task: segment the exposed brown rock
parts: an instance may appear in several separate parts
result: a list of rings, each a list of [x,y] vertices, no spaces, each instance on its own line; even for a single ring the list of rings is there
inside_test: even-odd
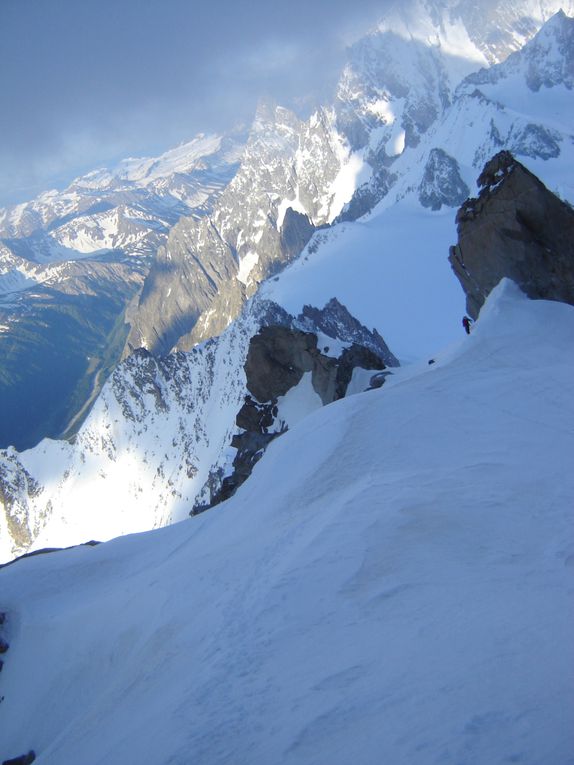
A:
[[[458,244],[451,248],[449,261],[467,296],[467,313],[475,319],[487,296],[503,277],[511,278],[530,298],[555,300],[574,304],[574,210],[546,188],[542,182],[521,164],[506,150],[494,156],[486,165],[478,180],[480,191],[478,199],[468,199],[457,213]]]
[[[251,340],[245,366],[248,391],[261,403],[284,395],[293,387],[299,383],[304,373],[312,371],[315,365],[314,361],[320,354],[317,348],[317,335],[281,326],[264,327]]]
[[[372,349],[355,343],[344,349],[338,358],[326,355],[319,350],[317,334],[281,324],[262,327],[251,339],[245,366],[247,395],[236,417],[236,425],[244,431],[233,436],[231,446],[237,450],[233,463],[233,472],[212,489],[209,504],[195,506],[191,514],[197,514],[232,496],[240,485],[245,482],[270,442],[287,430],[286,423],[279,421],[277,399],[299,384],[304,374],[311,371],[312,386],[325,405],[345,396],[354,368],[381,370],[386,368],[383,359]],[[349,316],[358,326],[350,325],[353,333],[379,349],[396,364],[398,363],[378,333],[370,333],[350,316],[344,307],[332,300],[325,315],[307,306],[307,313],[299,317],[302,324],[312,321],[312,314],[331,332],[344,335]],[[383,384],[385,378],[380,378],[372,387],[379,387]],[[327,313],[337,327],[326,324]]]

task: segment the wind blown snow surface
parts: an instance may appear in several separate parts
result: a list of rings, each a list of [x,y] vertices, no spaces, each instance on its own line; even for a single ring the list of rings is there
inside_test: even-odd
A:
[[[248,481],[229,502],[183,523],[101,545],[26,559],[0,570],[0,609],[7,612],[4,634],[10,645],[0,679],[0,758],[14,757],[33,748],[44,765],[144,763],[151,765],[290,763],[444,765],[513,763],[568,765],[574,750],[573,616],[574,526],[572,522],[574,401],[572,397],[574,309],[564,304],[527,300],[510,282],[503,282],[488,301],[473,334],[428,365],[398,371],[383,388],[348,398],[314,412],[272,444]]]

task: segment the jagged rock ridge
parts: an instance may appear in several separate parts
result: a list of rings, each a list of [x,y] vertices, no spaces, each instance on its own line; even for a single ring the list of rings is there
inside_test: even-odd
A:
[[[380,371],[386,369],[385,361],[391,366],[398,366],[398,362],[376,331],[370,332],[352,317],[336,299],[332,299],[322,311],[307,305],[297,319],[275,311],[275,318],[282,318],[281,324],[264,325],[251,339],[244,366],[248,393],[235,421],[240,431],[233,436],[231,446],[238,451],[233,458],[231,474],[224,477],[219,487],[214,490],[214,482],[210,483],[210,500],[208,505],[200,504],[193,509],[192,514],[202,511],[230,497],[248,477],[269,443],[288,429],[289,424],[282,408],[281,400],[301,383],[305,374],[309,374],[312,388],[322,404],[326,405],[346,396],[355,369],[367,370],[373,373],[364,387],[380,387],[385,380]],[[320,337],[322,341],[322,348],[318,347]],[[371,378],[378,372],[376,381]]]
[[[240,317],[220,336],[195,347],[191,352],[178,352],[159,359],[140,348],[115,369],[73,442],[45,440],[34,449],[20,454],[12,449],[0,453],[0,497],[4,506],[0,516],[1,555],[24,553],[35,542],[40,546],[60,546],[82,542],[89,538],[100,539],[166,524],[185,517],[194,506],[211,504],[225,477],[232,472],[236,451],[231,442],[242,426],[235,422],[249,392],[245,366],[252,338],[261,327],[276,327],[275,332],[285,330],[291,341],[291,357],[295,347],[293,338],[302,336],[313,350],[302,364],[317,363],[320,395],[311,390],[299,390],[305,404],[304,411],[278,403],[282,424],[274,420],[273,429],[284,429],[305,413],[344,394],[356,367],[372,365],[377,370],[387,361],[397,363],[379,334],[363,327],[334,299],[321,311],[309,307],[296,319],[275,303],[255,298],[247,304]],[[369,386],[369,372],[352,389],[359,391]],[[301,380],[302,370],[285,386],[285,393]],[[323,329],[312,326],[312,315]],[[248,372],[254,385],[257,377]],[[244,423],[245,410],[238,420]],[[279,372],[288,373],[285,364]]]

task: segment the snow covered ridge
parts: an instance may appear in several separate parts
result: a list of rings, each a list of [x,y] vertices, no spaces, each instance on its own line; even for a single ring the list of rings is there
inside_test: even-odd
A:
[[[38,228],[50,226],[55,221],[81,213],[92,204],[121,189],[141,189],[156,183],[154,190],[160,197],[162,189],[169,194],[171,188],[165,186],[171,179],[180,178],[182,182],[186,177],[210,168],[214,170],[237,164],[241,151],[241,141],[234,142],[216,135],[209,136],[199,135],[192,140],[155,157],[125,159],[110,169],[98,169],[77,178],[63,191],[52,190],[43,193],[30,202],[0,210],[0,230],[5,237],[27,236]]]
[[[237,444],[232,448],[232,438],[244,432],[246,426],[237,427],[246,395],[255,391],[254,384],[274,361],[281,389],[259,401],[276,410],[262,434],[282,432],[311,411],[342,396],[368,388],[374,371],[398,364],[379,334],[365,329],[334,299],[321,311],[307,307],[297,320],[277,305],[257,299],[248,304],[242,316],[219,337],[194,348],[190,353],[177,353],[158,360],[141,348],[116,368],[73,442],[44,440],[35,448],[18,454],[13,448],[0,453],[0,555],[4,560],[32,548],[67,545],[155,528],[184,518],[197,505],[203,506],[219,501],[222,481],[233,473],[235,487],[239,482],[235,463]],[[252,338],[261,326],[279,326],[292,333],[275,360],[270,351],[263,362],[246,372]],[[242,439],[242,467],[245,471],[247,451],[252,465],[260,455],[249,449]],[[305,352],[294,347],[298,336],[310,341]],[[355,367],[373,371],[355,375]]]
[[[490,297],[472,334],[431,365],[397,375],[381,390],[347,398],[316,412],[272,444],[236,496],[212,511],[170,527],[100,545],[27,559],[0,570],[0,610],[7,615],[2,633],[9,645],[1,675],[1,758],[15,757],[33,749],[45,765],[144,763],[248,763],[410,764],[571,763],[574,696],[570,675],[573,656],[571,595],[574,560],[574,525],[572,516],[574,403],[570,391],[573,374],[574,308],[563,304],[528,300],[504,282]]]

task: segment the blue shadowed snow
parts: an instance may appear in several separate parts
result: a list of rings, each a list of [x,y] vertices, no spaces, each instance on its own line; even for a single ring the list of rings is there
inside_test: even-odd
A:
[[[354,396],[313,413],[272,444],[248,481],[229,502],[186,522],[102,545],[28,559],[0,570],[0,609],[8,611],[4,634],[10,643],[1,677],[0,758],[35,749],[43,765],[114,763],[178,764],[325,763],[332,765],[395,763],[425,764],[570,763],[573,749],[573,626],[574,525],[572,521],[574,404],[572,399],[574,308],[558,303],[527,300],[510,282],[503,282],[491,296],[473,333],[429,366],[399,371],[383,389]]]

